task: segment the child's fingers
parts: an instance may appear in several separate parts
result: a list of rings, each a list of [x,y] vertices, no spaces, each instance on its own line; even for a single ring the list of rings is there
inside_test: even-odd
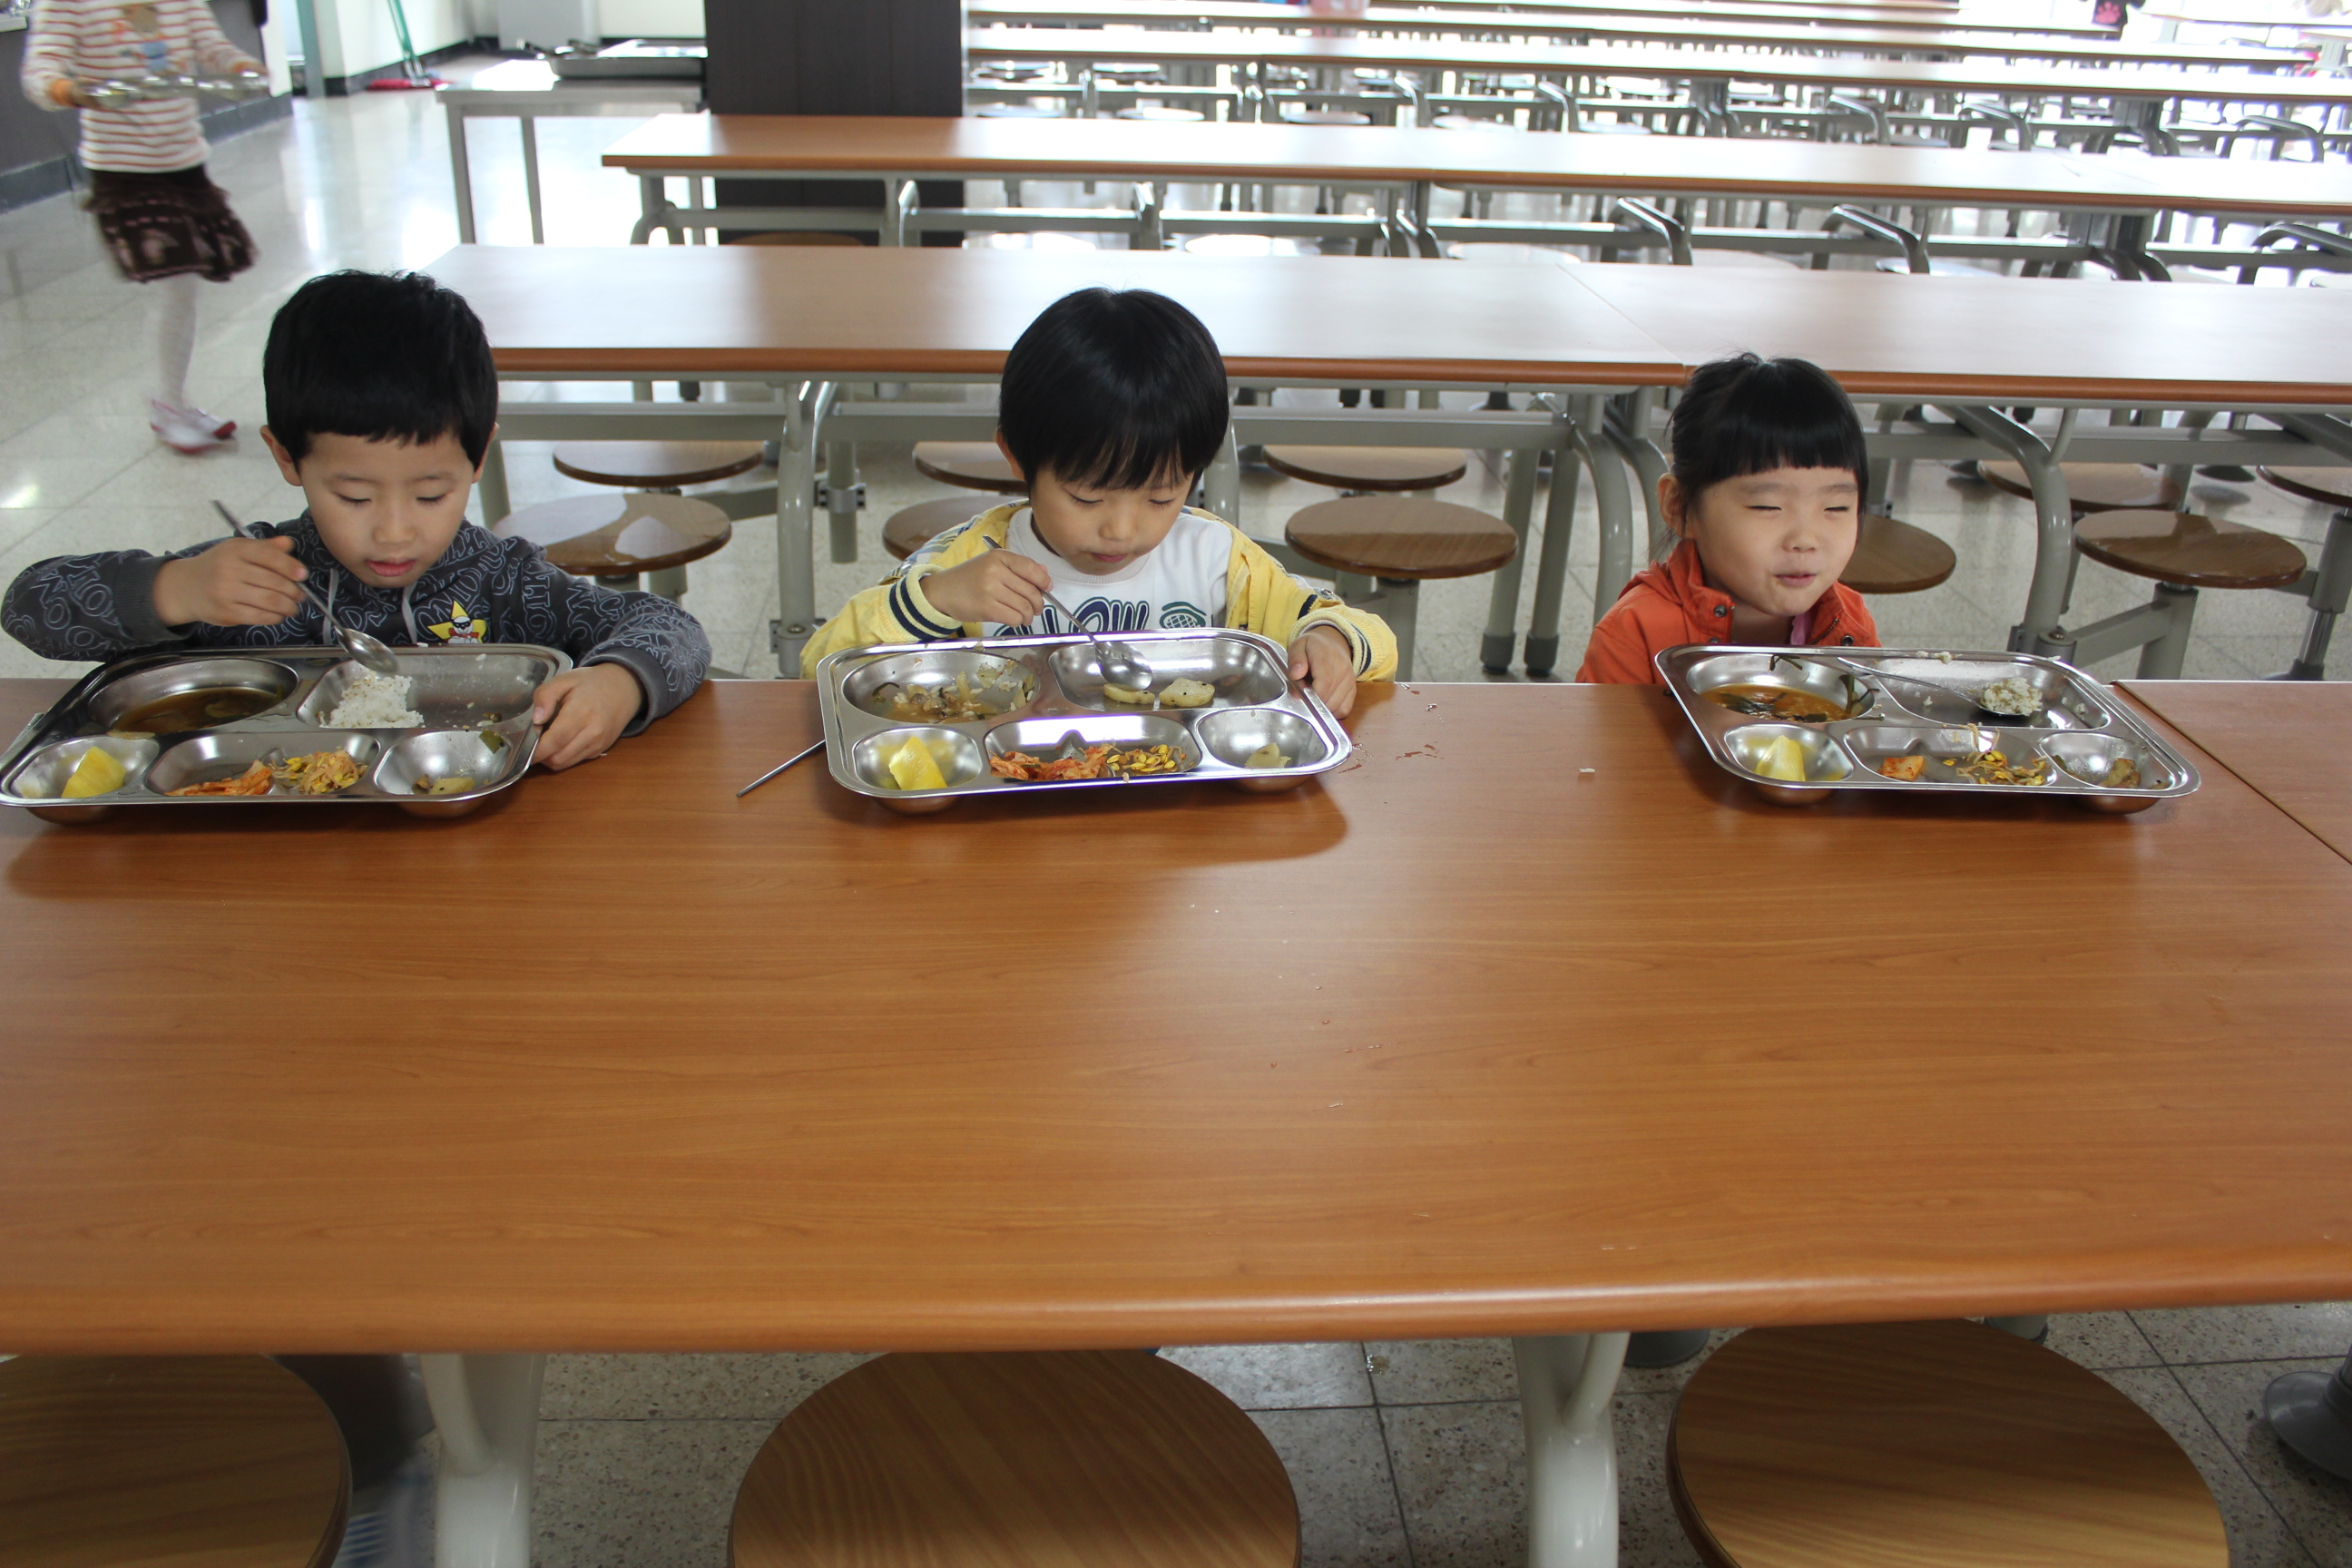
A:
[[[538,689],[534,699],[532,720],[534,725],[547,727],[563,706],[577,683],[577,671],[567,671],[550,679]]]
[[[1050,570],[1042,563],[1005,550],[994,553],[989,558],[999,563],[1001,568],[1010,572],[1017,578],[1040,591],[1050,590],[1053,581]]]

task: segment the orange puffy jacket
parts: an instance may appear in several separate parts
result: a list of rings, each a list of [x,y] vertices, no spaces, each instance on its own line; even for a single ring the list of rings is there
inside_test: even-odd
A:
[[[1620,684],[1661,684],[1653,656],[1664,649],[1683,645],[1727,641],[1732,612],[1731,596],[1706,584],[1695,544],[1685,539],[1664,563],[1646,567],[1630,581],[1614,605],[1593,629],[1577,679],[1581,682]],[[1878,631],[1860,595],[1842,584],[1834,584],[1814,606],[1810,630],[1812,646],[1879,646]]]

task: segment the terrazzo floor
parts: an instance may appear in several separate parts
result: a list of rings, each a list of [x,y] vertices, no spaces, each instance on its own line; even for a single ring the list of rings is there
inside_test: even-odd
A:
[[[117,548],[174,549],[209,538],[214,497],[253,517],[290,517],[298,505],[250,435],[233,448],[192,460],[157,447],[143,423],[151,336],[146,300],[102,261],[84,216],[60,198],[0,216],[0,579],[51,553]],[[1251,1411],[1288,1465],[1301,1501],[1309,1568],[1343,1564],[1501,1568],[1524,1561],[1521,1434],[1507,1344],[1463,1342],[1171,1350]],[[775,1419],[856,1357],[557,1356],[541,1406],[537,1560],[547,1568],[712,1568],[723,1562],[726,1511],[742,1469]],[[258,238],[261,265],[229,284],[205,289],[194,392],[199,401],[254,431],[262,420],[258,353],[271,311],[305,277],[337,267],[418,267],[456,242],[441,115],[419,96],[387,94],[298,106],[295,117],[221,143],[212,168]],[[2273,1440],[2258,1415],[2262,1388],[2282,1371],[2331,1366],[2352,1341],[2352,1303],[2085,1316],[2056,1321],[2052,1344],[2107,1377],[2163,1422],[2199,1463],[2228,1520],[2235,1564],[2352,1567],[2352,1486],[2311,1470]],[[1944,587],[1874,605],[1888,642],[1998,647],[2021,605],[2032,556],[2030,509],[1936,464],[1897,470],[1894,510],[1954,542],[1961,567]],[[1627,1374],[1616,1405],[1624,1476],[1623,1561],[1630,1565],[1696,1563],[1664,1500],[1660,1466],[1667,1419],[1685,1368]],[[540,124],[551,243],[620,243],[636,209],[631,183],[595,165],[595,155],[635,121],[556,119]],[[688,605],[710,626],[721,666],[758,676],[772,671],[764,626],[776,611],[773,532],[754,520],[722,554],[697,566]],[[2303,625],[2300,604],[2276,594],[2206,595],[2187,673],[2241,679],[2284,667]],[[1420,679],[1475,679],[1487,583],[1432,584],[1422,614]],[[858,563],[819,566],[821,610],[883,574],[878,524],[896,507],[941,493],[897,452],[865,454],[870,501]],[[512,127],[478,121],[471,139],[485,240],[518,244],[528,238]],[[2263,489],[2200,483],[2200,507],[2318,545],[2327,514]],[[1264,538],[1323,491],[1258,471],[1248,476],[1244,525]],[[1594,557],[1589,498],[1576,519],[1564,649],[1578,649],[1590,627]],[[2085,564],[2073,615],[2085,620],[2145,598],[2139,582]],[[516,504],[579,490],[520,443],[509,456]],[[1502,495],[1496,475],[1477,464],[1446,498],[1494,508]],[[70,673],[10,643],[0,647],[0,676]],[[510,396],[620,396],[621,387],[509,388]],[[1073,203],[1082,193],[1031,185],[1029,202]]]

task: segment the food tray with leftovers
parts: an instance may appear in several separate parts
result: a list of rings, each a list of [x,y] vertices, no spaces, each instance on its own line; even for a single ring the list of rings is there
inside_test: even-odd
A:
[[[1654,664],[1716,763],[1779,804],[1802,806],[1851,791],[2063,798],[2100,813],[2133,813],[2199,788],[2197,770],[2105,686],[2062,661],[2021,654],[1851,647],[1827,649],[1692,645],[1662,651]]]
[[[536,747],[530,710],[539,685],[572,665],[561,650],[534,645],[486,645],[396,649],[398,676],[375,676],[333,647],[172,652],[125,660],[93,671],[25,730],[0,761],[0,802],[60,822],[94,821],[122,805],[393,804],[421,816],[462,816],[523,776]]]
[[[1279,644],[1252,632],[1213,629],[1116,633],[1155,674],[1152,694],[1106,689],[1090,641],[1082,636],[965,640],[841,650],[822,660],[817,674],[830,770],[841,785],[909,816],[940,810],[970,795],[1213,781],[1263,794],[1292,788],[1347,760],[1353,743],[1320,699],[1288,679],[1288,656]]]

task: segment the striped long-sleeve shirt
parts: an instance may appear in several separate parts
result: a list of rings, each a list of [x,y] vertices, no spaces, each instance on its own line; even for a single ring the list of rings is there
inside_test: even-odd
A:
[[[217,76],[261,67],[223,34],[206,0],[37,0],[22,62],[21,79],[26,95],[43,108],[57,109],[50,84],[63,79],[79,83],[165,72]],[[194,100],[175,98],[134,103],[121,110],[89,109],[81,111],[79,158],[86,168],[143,173],[166,172],[201,164],[207,153]]]

